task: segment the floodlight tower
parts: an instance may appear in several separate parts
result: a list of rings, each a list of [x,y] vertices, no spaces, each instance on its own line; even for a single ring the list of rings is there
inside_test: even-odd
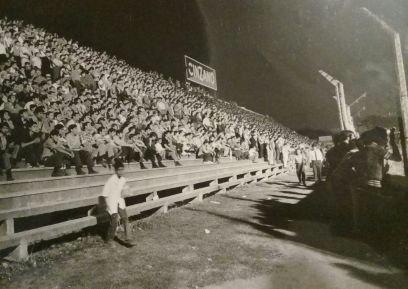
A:
[[[334,96],[335,101],[336,100],[338,106],[340,125],[341,123],[341,130],[353,130],[348,115],[347,110],[347,106],[345,101],[344,88],[343,83],[333,77],[324,71],[319,69],[319,73],[329,82],[335,87],[336,92],[336,96]]]

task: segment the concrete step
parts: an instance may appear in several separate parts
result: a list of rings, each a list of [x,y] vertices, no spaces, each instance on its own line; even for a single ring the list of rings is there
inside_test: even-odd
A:
[[[17,180],[33,179],[46,178],[51,176],[53,169],[52,167],[42,167],[38,168],[20,168],[12,170],[14,179]],[[202,163],[201,159],[190,158],[192,159],[184,159],[180,161],[183,165],[193,165],[197,164]],[[129,164],[125,164],[127,168],[136,169],[140,169],[139,163],[134,162]],[[99,172],[109,172],[109,168],[105,168],[101,165],[96,165],[95,170]],[[174,167],[175,165],[174,161],[170,160],[166,160],[162,163],[169,167]],[[71,175],[76,175],[75,168],[71,168],[66,172]],[[151,162],[145,162],[145,166],[148,168],[152,168]],[[0,185],[2,181],[6,181],[6,176],[0,176]],[[87,172],[86,166],[83,171]],[[229,161],[228,159],[224,161]]]
[[[191,183],[204,182],[208,179],[214,179],[251,172],[255,172],[270,168],[266,163],[259,163],[257,164],[249,163],[232,166],[227,164],[202,166],[199,169],[181,173],[174,169],[172,173],[167,175],[159,174],[147,177],[128,178],[126,183],[130,186],[129,195],[134,196],[141,195],[157,191],[189,185]],[[101,180],[97,182],[92,183],[86,182],[70,186],[60,186],[52,188],[41,188],[36,190],[32,189],[21,191],[5,193],[0,194],[0,210],[9,210],[23,207],[28,208],[42,205],[48,203],[69,201],[100,196],[105,180]]]
[[[48,176],[43,178],[35,178],[19,180],[4,182],[0,182],[0,189],[1,193],[6,193],[30,191],[44,189],[60,188],[62,187],[82,185],[104,182],[112,175],[113,170],[109,171],[101,172],[97,174],[85,175],[78,176],[74,175],[63,177],[52,177]],[[145,178],[154,176],[174,174],[175,171],[180,174],[192,171],[198,171],[213,165],[202,164],[202,162],[192,161],[182,161],[183,166],[175,167],[169,166],[165,168],[149,169],[143,170],[136,168],[131,164],[130,166],[126,165],[124,174],[125,178]],[[250,163],[249,161],[227,161],[219,164],[218,166],[226,168],[240,166]]]

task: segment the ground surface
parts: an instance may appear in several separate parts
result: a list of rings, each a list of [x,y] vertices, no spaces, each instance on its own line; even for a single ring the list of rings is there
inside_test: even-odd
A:
[[[117,248],[106,247],[97,235],[79,235],[69,242],[60,242],[45,249],[32,254],[30,261],[23,264],[13,264],[2,261],[0,272],[0,288],[40,288],[44,289],[85,288],[105,289],[121,288],[132,289],[167,288],[246,289],[327,288],[331,289],[342,288],[408,288],[408,278],[394,251],[369,240],[353,237],[341,237],[332,233],[327,218],[327,205],[323,186],[303,187],[297,185],[294,175],[280,177],[267,182],[234,189],[226,195],[217,195],[207,198],[202,204],[189,205],[173,210],[165,215],[158,215],[133,223],[134,234],[139,244],[131,249],[117,244]],[[396,242],[387,241],[390,247]]]

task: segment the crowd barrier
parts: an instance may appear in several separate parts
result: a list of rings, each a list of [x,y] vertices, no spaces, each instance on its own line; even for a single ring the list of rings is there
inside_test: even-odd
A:
[[[98,224],[98,218],[89,214],[92,208],[97,205],[103,186],[111,172],[96,175],[89,175],[55,178],[44,178],[36,180],[23,180],[0,184],[0,251],[8,250],[13,258],[20,259],[28,258],[28,246],[43,241],[60,237]],[[191,162],[191,165],[179,167],[142,170],[125,170],[125,176],[130,187],[129,194],[126,198],[128,216],[134,216],[150,210],[156,209],[160,212],[166,213],[172,205],[182,202],[201,202],[205,195],[212,193],[225,193],[227,189],[249,183],[262,181],[283,173],[285,169],[280,165],[269,165],[264,162],[254,163],[247,161],[231,161],[218,164],[205,165]],[[41,221],[45,219],[49,221],[56,213],[59,214],[54,223],[44,225]],[[30,223],[29,229],[20,225],[25,222]],[[72,210],[79,210],[79,213],[71,214]]]

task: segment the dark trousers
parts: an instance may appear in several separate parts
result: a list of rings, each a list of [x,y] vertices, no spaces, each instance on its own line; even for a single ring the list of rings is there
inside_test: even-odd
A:
[[[215,161],[218,162],[220,158],[224,155],[224,149],[221,149],[215,148],[214,153],[215,151]]]
[[[258,155],[260,159],[261,157],[261,160],[264,156],[264,148],[262,144],[261,143],[258,147]]]
[[[333,224],[339,229],[344,229],[349,230],[352,226],[353,217],[352,204],[353,204],[352,199],[351,187],[347,180],[335,180],[331,179],[330,183],[329,208],[333,215]]]
[[[317,181],[321,181],[322,179],[322,161],[318,160],[312,160],[312,166],[314,175],[314,179]]]
[[[139,152],[140,151],[135,151],[134,155],[134,159],[140,163],[140,162],[144,162],[145,161],[144,158],[144,153],[143,151]]]
[[[40,143],[35,143],[22,148],[21,149],[21,156],[25,158],[26,162],[27,163],[31,164],[33,166],[38,166],[38,165],[40,162],[42,154],[43,148],[42,144]]]
[[[296,163],[296,171],[299,182],[305,184],[306,179],[305,168],[304,164],[302,163]]]
[[[268,153],[267,144],[265,143],[261,145],[263,149],[263,155],[265,163],[267,160],[268,162]]]
[[[129,163],[134,159],[135,155],[135,154],[134,150],[130,147],[126,146],[122,146],[121,148],[121,152],[120,156]]]
[[[204,162],[213,161],[214,159],[214,155],[210,153],[203,153],[202,156]]]
[[[275,153],[275,159],[278,164],[281,160],[281,152],[280,148],[276,147],[275,150],[276,155]]]
[[[233,150],[233,154],[236,158],[237,160],[241,160],[242,158],[242,151],[240,150]]]
[[[160,165],[161,164],[162,158],[159,154],[156,153],[156,151],[150,148],[147,148],[145,154],[145,159],[151,161],[151,162],[154,168],[155,167],[157,166],[157,161]]]
[[[11,168],[11,154],[10,154],[6,151],[0,151],[0,171],[2,167],[3,168],[6,170],[12,169]]]
[[[91,156],[91,155],[88,151],[82,150],[78,151],[73,151],[74,155],[73,161],[76,169],[78,171],[82,168],[82,164],[84,164],[87,166],[88,170],[92,170],[93,166],[93,162]]]
[[[71,158],[67,155],[58,151],[57,150],[54,154],[48,157],[43,158],[44,165],[48,167],[54,167],[54,171],[56,171],[60,169],[64,164],[68,164],[70,162]]]
[[[389,222],[389,214],[392,210],[391,207],[396,205],[392,203],[392,199],[388,196],[384,196],[381,188],[369,186],[361,186],[363,187],[353,188],[352,191],[353,213],[354,229],[358,231],[363,231],[375,233],[383,233],[384,228]]]
[[[125,236],[125,240],[130,240],[131,238],[131,233],[130,226],[127,214],[126,209],[122,209],[118,208],[118,213],[110,215],[110,225],[109,225],[106,237],[106,241],[110,241],[114,239],[119,222],[122,221],[124,226]]]

